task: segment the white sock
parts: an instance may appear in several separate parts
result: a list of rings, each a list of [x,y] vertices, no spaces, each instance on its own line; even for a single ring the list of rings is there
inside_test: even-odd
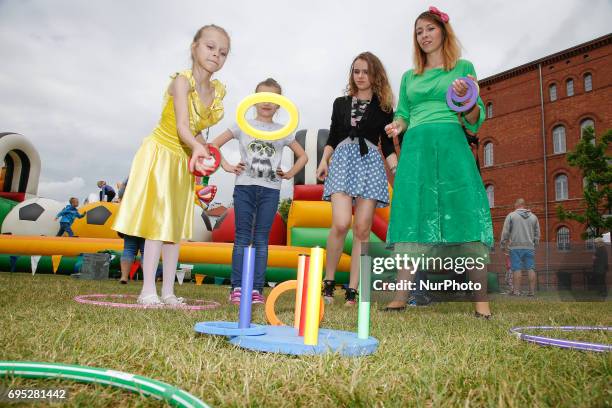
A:
[[[141,292],[142,297],[148,296],[156,293],[155,276],[159,261],[162,245],[162,241],[148,240],[145,241],[145,249],[143,257],[143,286]]]
[[[180,243],[165,243],[162,245],[163,267],[163,273],[162,296],[163,298],[174,294],[173,290],[176,273],[177,264],[179,256]]]

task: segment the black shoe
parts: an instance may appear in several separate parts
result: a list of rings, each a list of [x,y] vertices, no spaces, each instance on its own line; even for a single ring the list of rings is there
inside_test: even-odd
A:
[[[323,283],[323,288],[322,292],[324,299],[325,303],[329,304],[333,303],[334,299],[335,284],[335,280],[324,280]]]
[[[482,318],[486,320],[488,320],[492,319],[492,314],[487,314],[489,315],[482,314],[476,311],[475,310],[475,315],[473,315],[477,318]]]
[[[345,306],[352,306],[356,304],[357,302],[357,296],[358,294],[356,289],[351,288],[347,288],[345,294]]]
[[[120,280],[120,284],[126,284],[129,282],[122,280]]]

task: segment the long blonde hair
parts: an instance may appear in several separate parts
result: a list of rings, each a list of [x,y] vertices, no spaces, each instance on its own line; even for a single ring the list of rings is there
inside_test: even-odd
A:
[[[393,95],[386,71],[381,61],[372,52],[363,52],[354,58],[350,68],[348,86],[347,84],[346,90],[347,94],[351,96],[356,95],[358,90],[353,75],[353,70],[355,62],[360,59],[365,61],[368,65],[368,74],[373,93],[377,96],[382,110],[385,112],[391,112],[394,104]]]
[[[414,57],[414,73],[418,75],[423,74],[427,60],[427,56],[421,48],[417,40],[416,27],[417,22],[421,19],[429,21],[433,23],[441,29],[443,35],[442,46],[442,53],[444,61],[444,70],[448,71],[453,69],[461,55],[461,46],[459,41],[455,34],[450,22],[444,23],[438,15],[428,11],[420,14],[415,21],[413,35]]]

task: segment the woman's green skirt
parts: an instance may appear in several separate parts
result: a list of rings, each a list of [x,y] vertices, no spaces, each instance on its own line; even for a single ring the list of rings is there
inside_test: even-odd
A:
[[[468,256],[488,258],[489,250],[493,243],[493,230],[487,195],[472,153],[466,141],[465,133],[459,124],[447,123],[421,124],[407,131],[404,137],[399,163],[394,183],[387,242],[394,245],[394,252],[418,256],[464,257]]]

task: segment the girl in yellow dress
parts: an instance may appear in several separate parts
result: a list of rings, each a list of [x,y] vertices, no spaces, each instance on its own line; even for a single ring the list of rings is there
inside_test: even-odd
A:
[[[198,30],[191,45],[192,69],[174,74],[165,95],[165,102],[160,121],[150,136],[145,139],[134,157],[126,190],[113,229],[127,235],[146,238],[143,259],[143,287],[137,302],[145,305],[164,304],[179,305],[184,301],[175,296],[173,291],[180,240],[191,238],[192,232],[194,184],[193,170],[204,171],[209,170],[203,160],[211,158],[200,132],[218,122],[223,116],[222,100],[225,94],[225,87],[217,80],[211,80],[212,75],[224,66],[230,47],[230,37],[224,29],[215,25],[207,25]],[[163,257],[163,281],[161,299],[156,295],[155,274],[161,253]]]

